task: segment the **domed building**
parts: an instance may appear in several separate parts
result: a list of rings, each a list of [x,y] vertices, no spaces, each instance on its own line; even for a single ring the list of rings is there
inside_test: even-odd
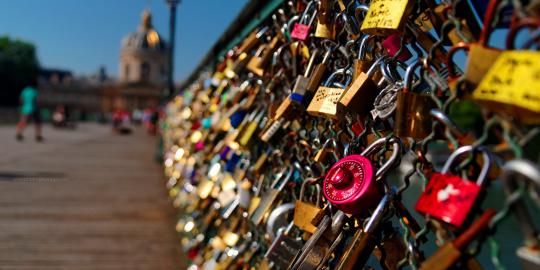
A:
[[[119,78],[121,82],[148,82],[157,85],[165,85],[167,80],[168,63],[167,65],[168,53],[167,45],[160,35],[152,26],[152,15],[147,9],[143,12],[141,24],[138,31],[129,34],[123,38],[120,54]]]
[[[111,112],[116,109],[124,109],[130,111],[137,109],[143,109],[157,105],[162,94],[167,84],[168,62],[168,45],[158,32],[152,27],[152,14],[146,9],[142,15],[141,23],[137,31],[129,34],[122,39],[120,52],[119,75],[118,81],[112,85],[104,86],[102,106],[104,112]]]

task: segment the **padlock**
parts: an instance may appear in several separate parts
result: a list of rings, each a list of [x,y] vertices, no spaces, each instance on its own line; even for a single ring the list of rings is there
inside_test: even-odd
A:
[[[383,196],[380,180],[384,177],[385,173],[400,160],[401,150],[401,145],[397,138],[380,138],[370,145],[359,155],[350,155],[343,158],[333,165],[326,175],[323,184],[323,193],[329,203],[344,212],[350,214],[364,214],[369,210],[374,208]],[[388,143],[392,143],[392,155],[376,172],[372,163],[367,157],[382,149]]]
[[[538,234],[538,230],[535,228],[534,223],[523,199],[520,199],[512,202],[510,206],[511,212],[516,214],[520,228],[525,238],[524,246],[518,248],[516,253],[522,264],[523,268],[527,270],[540,269],[540,240]],[[536,188],[540,188],[540,170],[537,165],[527,160],[518,159],[507,162],[503,167],[503,172],[501,175],[501,179],[506,196],[510,197],[514,195],[520,185],[519,180],[526,180],[531,183]]]
[[[402,32],[404,27],[408,20],[408,17],[412,10],[414,1],[406,0],[384,1],[386,0],[373,0],[370,4],[368,12],[361,26],[361,31],[368,34],[373,35],[387,36],[391,34]]]
[[[356,114],[361,120],[365,119],[373,108],[373,104],[378,93],[378,89],[374,76],[377,71],[376,67],[383,61],[383,58],[379,58],[366,70],[366,64],[372,61],[361,60],[361,63],[355,62],[355,68],[356,75],[353,81],[340,97],[336,107],[338,115],[343,117],[350,113]],[[367,44],[367,39],[363,39],[360,47],[359,58],[364,58],[365,51],[363,47],[366,42]],[[362,66],[360,67],[356,66],[357,65]]]
[[[311,54],[310,58],[307,65],[303,75],[299,75],[297,78],[293,87],[292,93],[303,97],[306,93],[307,87],[310,80],[310,76],[314,66],[314,63],[319,54],[319,50],[315,49]],[[302,103],[304,103],[304,101],[302,98]]]
[[[486,177],[490,169],[492,161],[490,151],[483,147],[464,146],[459,148],[451,154],[440,173],[434,173],[424,191],[419,198],[415,208],[419,212],[445,222],[459,228],[469,218],[471,218],[470,213],[486,182]],[[467,153],[475,153],[481,152],[483,159],[483,165],[476,183],[462,178],[456,175],[450,174],[450,168],[457,158]]]
[[[382,45],[388,54],[392,57],[396,57],[397,54],[397,60],[404,62],[408,60],[413,56],[407,47],[403,37],[398,34],[393,34],[389,36],[382,42]]]
[[[264,115],[264,110],[262,110],[256,114],[253,115],[253,118],[250,117],[244,129],[240,133],[238,138],[239,138],[238,142],[240,146],[245,147],[249,145],[252,140],[253,135],[256,131],[257,130],[262,119]]]
[[[464,251],[468,244],[478,236],[486,232],[493,217],[495,216],[496,212],[493,208],[487,208],[477,220],[454,240],[447,243],[440,248],[430,257],[421,264],[419,270],[443,270],[450,269],[461,257],[462,252]]]
[[[299,198],[295,203],[294,212],[294,218],[293,220],[295,225],[302,230],[311,234],[313,234],[316,230],[316,224],[313,224],[313,220],[317,217],[321,215],[324,210],[323,209],[320,204],[320,188],[317,183],[318,179],[316,178],[311,178],[305,180],[302,184],[300,193]],[[306,185],[315,185],[318,190],[317,199],[317,203],[314,205],[308,202],[304,201]]]
[[[324,143],[320,149],[318,150],[313,158],[313,162],[314,161],[321,164],[325,164],[329,161],[327,161],[328,154],[333,154],[335,159],[334,162],[338,160],[338,156],[337,156],[336,152],[339,152],[338,145],[336,139],[332,138],[328,138]]]
[[[300,249],[302,248],[302,243],[290,235],[290,231],[292,230],[294,224],[291,221],[288,226],[280,228],[277,233],[277,237],[272,242],[270,246],[264,256],[266,260],[272,264],[273,268],[282,269],[287,269],[287,267]]]
[[[315,1],[310,1],[307,6],[302,15],[299,22],[295,24],[291,33],[291,37],[300,41],[304,41],[308,38],[314,22],[317,17],[317,12],[318,12]]]
[[[363,228],[359,228],[355,233],[341,256],[335,270],[342,270],[363,269],[366,262],[375,248],[375,247],[380,241],[380,230],[378,230],[379,225],[383,220],[384,215],[386,214],[389,207],[394,199],[395,193],[395,189],[391,189],[388,193],[384,195],[369,218],[369,220]]]
[[[266,236],[270,241],[274,241],[274,240],[278,235],[278,230],[282,228],[287,227],[289,223],[293,220],[293,217],[295,209],[295,203],[284,203],[272,209],[266,221]]]
[[[376,44],[374,44],[375,36],[365,35],[360,41],[358,53],[357,54],[357,58],[353,60],[353,65],[354,69],[353,76],[354,81],[362,72],[366,73],[373,64],[373,60],[371,54],[367,53],[370,48],[373,51]],[[367,47],[371,44],[371,48]]]
[[[423,66],[422,59],[419,59],[416,63],[408,67],[405,76],[405,80],[403,90],[398,92],[396,104],[397,104],[394,128],[395,135],[401,138],[410,137],[417,140],[426,138],[432,131],[432,123],[430,113],[432,109],[437,108],[437,105],[429,93],[419,93],[413,92],[413,82],[412,82],[416,69]]]
[[[479,39],[477,43],[473,43],[469,45],[469,53],[464,76],[466,81],[473,86],[477,86],[487,72],[495,62],[501,53],[501,50],[493,48],[487,47],[493,28],[491,25],[494,19],[495,14],[494,13],[500,2],[499,0],[490,0],[484,20],[482,31]]]
[[[327,0],[321,0],[319,4],[317,18],[317,24],[315,32],[315,37],[329,39],[335,39],[336,32],[335,25],[335,21],[333,9],[333,1]]]
[[[247,68],[252,72],[261,78],[263,76],[266,68],[272,59],[273,54],[278,47],[280,40],[278,36],[274,36],[271,41],[267,44],[263,44],[259,49],[257,53],[247,64]]]
[[[260,202],[250,218],[255,225],[259,225],[263,220],[265,215],[272,206],[280,193],[285,187],[288,183],[295,169],[288,169],[284,169],[282,172],[271,186],[270,190],[267,191],[262,197]]]
[[[479,103],[486,106],[491,111],[510,115],[516,118],[521,122],[527,124],[540,124],[540,94],[536,91],[531,91],[531,89],[536,89],[540,83],[537,74],[540,58],[540,53],[533,51],[517,50],[515,51],[504,51],[493,65],[484,78],[472,94],[472,98]],[[514,37],[521,28],[528,27],[540,27],[540,20],[526,20],[512,28],[508,35],[507,44],[508,48],[513,48]]]
[[[310,77],[306,87],[306,93],[311,93],[315,92],[318,88],[325,72],[330,61],[330,58],[332,54],[335,49],[334,47],[328,47],[324,53],[322,61],[317,65],[315,67]]]
[[[332,73],[326,81],[324,85],[318,88],[307,109],[306,108],[306,112],[311,115],[316,116],[333,119],[338,119],[337,110],[337,104],[340,98],[345,91],[345,87],[349,84],[352,76],[351,70],[339,69]],[[340,74],[346,77],[346,81],[345,84],[341,84],[333,82],[334,78]],[[332,87],[336,85],[339,87]]]
[[[343,227],[347,220],[347,216],[342,211],[338,211],[331,217],[325,214],[320,222],[315,233],[308,239],[301,249],[291,261],[288,269],[293,270],[300,270],[317,269],[328,259],[328,255],[331,254],[332,248],[335,248],[343,239]]]
[[[264,35],[269,29],[268,27],[264,27],[259,30],[256,30],[251,33],[242,43],[238,50],[239,55],[243,53],[248,53],[260,43],[261,39]]]

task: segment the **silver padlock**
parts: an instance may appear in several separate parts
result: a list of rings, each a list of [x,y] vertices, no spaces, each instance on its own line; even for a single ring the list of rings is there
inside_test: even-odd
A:
[[[279,229],[276,237],[270,246],[264,257],[271,264],[272,268],[283,269],[287,269],[290,263],[298,252],[302,247],[301,240],[295,238],[290,235],[290,232],[295,224],[291,221],[287,226]]]
[[[525,238],[524,246],[518,248],[516,252],[517,255],[521,261],[523,268],[527,270],[535,270],[540,269],[540,241],[537,230],[523,200],[519,199],[512,203],[511,208],[516,215],[523,234]],[[520,184],[517,180],[524,180],[532,182],[533,185],[540,186],[540,169],[533,163],[527,160],[513,160],[506,163],[503,168],[503,172],[501,175],[501,179],[505,193],[509,197],[517,190]]]

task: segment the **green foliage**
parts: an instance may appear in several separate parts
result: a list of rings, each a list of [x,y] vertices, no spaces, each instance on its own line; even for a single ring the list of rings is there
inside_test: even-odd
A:
[[[39,71],[39,64],[36,55],[36,50],[34,45],[25,41],[12,39],[7,36],[2,36],[0,39],[0,105],[9,106],[17,105],[20,91],[26,86],[36,81]]]

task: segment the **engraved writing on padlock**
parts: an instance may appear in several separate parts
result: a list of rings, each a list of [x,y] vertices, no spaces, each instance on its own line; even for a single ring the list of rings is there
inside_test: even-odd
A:
[[[476,149],[471,146],[463,146],[457,150],[451,155],[440,173],[434,173],[424,191],[421,195],[416,205],[416,210],[421,213],[438,219],[457,227],[461,226],[469,216],[469,213],[475,203],[477,198],[480,194],[483,185],[486,181],[486,177],[491,164],[491,156],[487,149],[480,147]],[[457,158],[462,155],[473,151],[481,151],[483,158],[483,167],[478,177],[478,181],[475,183],[455,175],[450,174],[450,167]]]

